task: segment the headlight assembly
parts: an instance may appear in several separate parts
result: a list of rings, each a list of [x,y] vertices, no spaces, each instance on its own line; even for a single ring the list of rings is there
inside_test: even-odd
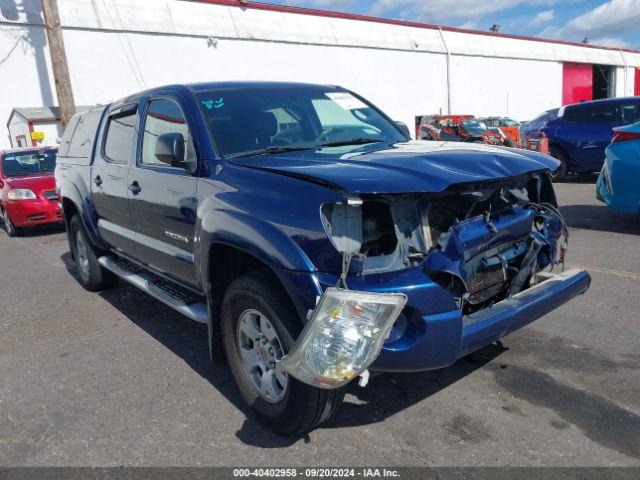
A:
[[[300,336],[287,356],[281,360],[283,368],[294,377],[303,382],[316,387],[330,389],[341,387],[365,371],[377,357],[394,323],[400,314],[407,300],[405,295],[396,293],[384,294],[362,292],[333,288],[329,288],[325,292]]]
[[[34,200],[38,198],[33,191],[29,189],[13,189],[8,192],[8,196],[9,200]]]

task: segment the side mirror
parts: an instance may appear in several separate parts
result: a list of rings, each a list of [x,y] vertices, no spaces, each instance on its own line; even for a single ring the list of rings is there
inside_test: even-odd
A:
[[[184,164],[185,156],[185,144],[183,135],[179,133],[167,133],[159,136],[156,141],[155,146],[155,157],[161,162],[174,167],[186,168],[188,166]]]
[[[405,123],[398,121],[395,122],[395,123],[398,128],[405,134],[408,139],[412,138],[411,137],[411,132],[409,128]]]

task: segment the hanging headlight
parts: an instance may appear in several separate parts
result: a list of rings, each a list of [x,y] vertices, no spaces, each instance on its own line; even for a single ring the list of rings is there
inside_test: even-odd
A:
[[[405,295],[396,293],[384,294],[362,292],[333,288],[329,288],[325,292],[300,336],[287,356],[281,360],[282,367],[294,377],[303,382],[313,386],[329,389],[341,387],[365,371],[378,356],[393,325],[400,314],[407,300]]]

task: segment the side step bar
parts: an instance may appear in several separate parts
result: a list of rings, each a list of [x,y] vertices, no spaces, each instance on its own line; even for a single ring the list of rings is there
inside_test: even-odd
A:
[[[169,285],[166,281],[160,281],[153,278],[153,276],[139,269],[129,267],[126,263],[107,256],[99,257],[99,262],[102,266],[116,275],[182,314],[197,322],[203,323],[207,323],[208,319],[207,305],[192,298]]]

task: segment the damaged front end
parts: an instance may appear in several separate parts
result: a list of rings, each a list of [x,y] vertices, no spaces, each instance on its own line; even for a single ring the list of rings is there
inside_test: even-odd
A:
[[[341,282],[343,287],[355,285],[352,300],[363,294],[377,312],[376,294],[383,305],[388,294],[409,295],[409,302],[401,315],[405,302],[396,297],[395,308],[384,318],[378,316],[376,321],[354,320],[368,325],[364,330],[373,337],[366,349],[369,355],[364,361],[362,353],[353,353],[353,363],[347,352],[340,357],[340,367],[333,365],[314,370],[314,375],[299,375],[318,359],[319,350],[308,356],[307,365],[303,365],[305,346],[324,335],[325,348],[343,348],[345,334],[363,338],[354,328],[344,333],[345,320],[333,322],[337,330],[333,331],[326,314],[326,293],[319,302],[301,337],[283,362],[287,371],[302,381],[325,388],[336,388],[365,371],[377,357],[390,334],[395,342],[416,318],[423,322],[420,336],[429,328],[423,299],[415,300],[419,287],[405,284],[381,290],[379,284],[371,288],[377,293],[356,291],[367,284],[364,278],[383,278],[391,272],[409,271],[420,272],[432,287],[442,289],[449,294],[455,309],[446,313],[450,325],[446,331],[448,336],[458,335],[455,351],[449,356],[452,363],[465,350],[464,327],[473,321],[476,337],[480,323],[491,324],[491,332],[471,345],[478,348],[483,340],[496,339],[514,330],[516,310],[527,310],[525,291],[531,290],[540,295],[552,295],[539,285],[552,285],[555,276],[548,274],[557,264],[564,264],[568,235],[567,227],[559,211],[551,182],[546,172],[534,172],[506,179],[452,185],[440,193],[390,194],[363,194],[339,204],[324,204],[321,210],[323,224],[336,249],[346,255]],[[511,309],[500,325],[496,325],[492,315],[506,305]],[[588,275],[584,271],[576,291],[588,285]],[[350,305],[351,316],[358,317],[365,309]],[[340,307],[335,312],[334,319],[344,314]],[[441,344],[455,345],[455,341],[449,338]],[[428,345],[438,345],[437,339],[431,338]],[[434,324],[432,335],[441,327]],[[397,333],[394,325],[403,324]],[[339,289],[347,296],[350,290]],[[336,296],[334,288],[327,294]]]
[[[548,175],[544,173],[533,173],[509,179],[473,184],[454,185],[437,194],[367,195],[343,204],[327,204],[322,207],[323,221],[328,234],[339,251],[355,251],[350,267],[350,274],[357,275],[394,271],[420,266],[431,279],[454,296],[464,314],[472,313],[527,288],[534,274],[563,260],[569,233],[559,211]]]

